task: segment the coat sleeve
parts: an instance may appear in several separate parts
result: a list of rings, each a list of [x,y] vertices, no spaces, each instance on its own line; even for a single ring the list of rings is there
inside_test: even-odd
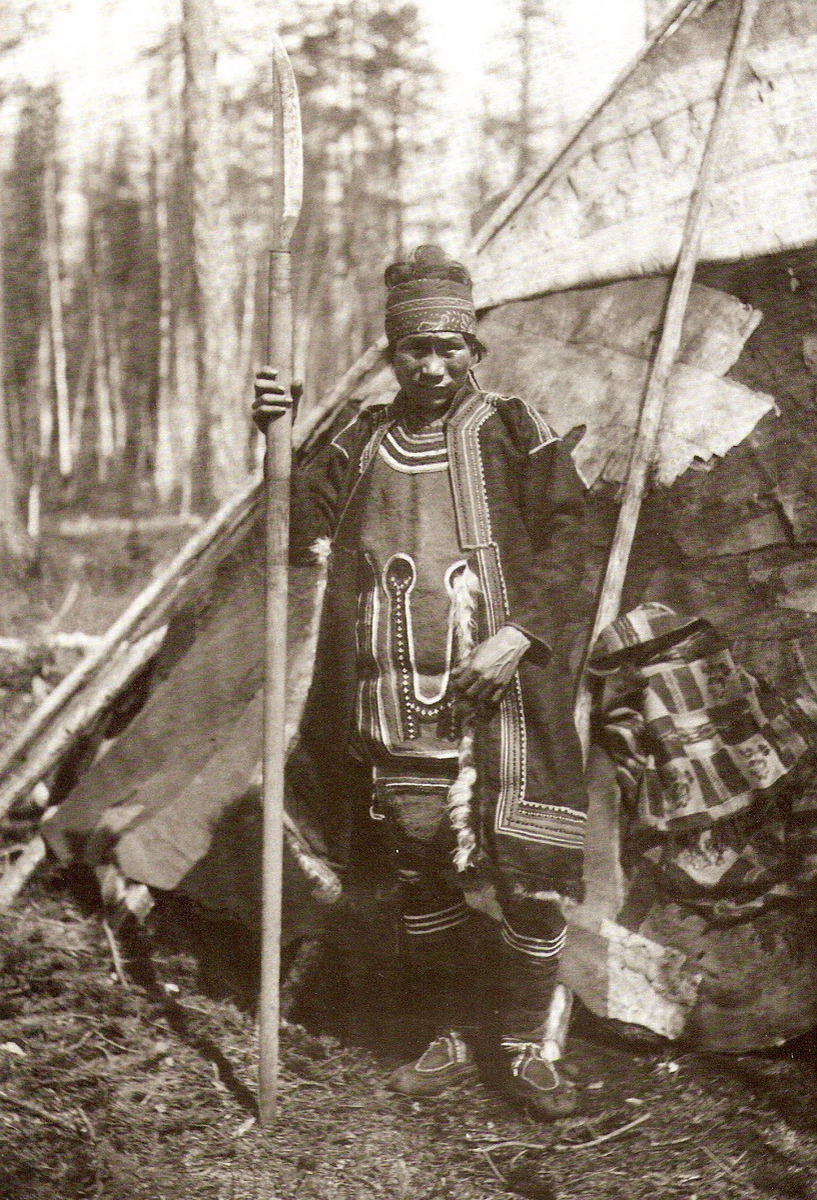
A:
[[[352,485],[358,473],[361,453],[385,410],[385,406],[378,406],[360,413],[329,442],[306,467],[293,467],[290,502],[290,562],[296,566],[314,562],[312,548],[318,539],[334,537],[336,527]]]
[[[586,488],[564,443],[546,424],[538,413],[522,401],[518,401],[515,424],[521,456],[520,502],[522,519],[529,538],[530,556],[526,567],[514,573],[514,586],[509,589],[509,624],[516,626],[531,639],[529,657],[543,664],[550,658],[556,634],[569,616],[572,603],[581,584],[586,553]]]
[[[329,443],[306,468],[293,467],[290,500],[290,562],[295,565],[303,565],[314,561],[312,546],[321,538],[332,538],[343,496],[346,492],[350,463]]]

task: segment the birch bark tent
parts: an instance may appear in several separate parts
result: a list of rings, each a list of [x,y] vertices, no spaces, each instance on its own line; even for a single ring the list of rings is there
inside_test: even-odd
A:
[[[811,0],[762,0],[720,162],[660,434],[654,488],[646,498],[630,563],[623,609],[654,600],[713,623],[745,669],[806,706],[817,699],[817,452],[812,435],[816,390],[812,352],[817,298],[817,12]],[[586,631],[610,539],[648,367],[739,7],[737,0],[681,3],[543,174],[523,180],[478,234],[471,261],[484,340],[491,352],[478,373],[484,388],[526,395],[564,433],[584,427],[574,455],[592,490],[595,555],[575,611],[575,632]],[[64,862],[81,861],[158,892],[175,888],[206,908],[244,922],[257,922],[262,619],[261,528],[256,494],[250,487],[204,530],[111,641],[136,644],[167,622],[162,646],[113,706],[93,711],[86,696],[111,667],[101,653],[1,755],[0,809],[9,806],[46,775],[58,811],[42,830],[50,849]],[[597,748],[589,764],[592,797],[586,903],[573,915],[564,978],[594,1012],[713,1048],[736,1050],[779,1043],[817,1023],[817,943],[798,903],[761,906],[753,916],[727,925],[641,885],[627,837],[628,819],[609,760]],[[300,830],[293,807],[288,844],[284,937],[294,939],[315,926],[314,895],[334,896],[338,881],[322,856],[318,830]],[[300,456],[306,459],[355,404],[388,400],[394,388],[379,346],[373,348],[295,430]],[[293,739],[310,675],[322,588],[321,567],[290,570],[289,733]]]

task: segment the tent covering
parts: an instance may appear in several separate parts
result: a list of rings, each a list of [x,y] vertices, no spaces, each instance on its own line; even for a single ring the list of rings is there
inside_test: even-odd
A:
[[[524,181],[482,230],[474,262],[478,304],[486,308],[542,293],[670,270],[677,260],[685,215],[712,116],[739,7],[735,0],[693,1],[680,5],[680,17],[635,63],[612,93],[538,179]],[[730,118],[728,138],[721,157],[700,252],[702,261],[741,260],[812,244],[817,236],[817,16],[812,0],[763,0],[755,20],[746,65]]]

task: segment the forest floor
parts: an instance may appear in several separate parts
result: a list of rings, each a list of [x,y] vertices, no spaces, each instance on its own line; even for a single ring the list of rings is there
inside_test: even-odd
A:
[[[638,1044],[579,1010],[573,1025],[569,1057],[577,1076],[581,1105],[574,1116],[553,1125],[539,1124],[504,1101],[487,1063],[481,1079],[444,1098],[417,1102],[391,1094],[383,1086],[389,1071],[417,1050],[420,1031],[403,1004],[394,949],[394,914],[387,896],[355,890],[329,914],[323,939],[298,987],[282,1035],[280,1097],[275,1128],[262,1132],[256,1113],[257,1038],[254,1005],[257,983],[257,932],[206,920],[171,897],[161,899],[146,931],[106,929],[85,882],[52,865],[43,869],[0,926],[0,1200],[482,1200],[518,1196],[536,1200],[752,1200],[817,1199],[817,1039],[811,1034],[773,1053],[733,1056],[696,1054],[675,1043]],[[99,548],[53,547],[46,569],[7,604],[3,635],[40,631],[60,605],[73,570],[86,582],[65,627],[100,633],[159,558],[171,551],[174,535],[133,555],[123,540]],[[37,652],[35,659],[7,667],[0,699],[4,737],[71,663]],[[6,845],[25,838],[24,818],[4,829]]]
[[[769,1055],[719,1056],[693,1054],[673,1045],[645,1048],[616,1039],[580,1012],[569,1046],[582,1100],[577,1114],[554,1125],[541,1125],[510,1107],[490,1079],[465,1085],[453,1096],[420,1102],[393,1095],[383,1088],[388,1071],[416,1049],[416,1034],[401,1007],[390,948],[388,907],[351,902],[335,912],[323,946],[283,1031],[278,1119],[270,1132],[260,1130],[255,1107],[257,1048],[249,938],[239,930],[205,926],[171,902],[154,925],[155,937],[122,937],[123,969],[118,973],[100,917],[68,891],[64,876],[45,873],[0,926],[0,1195],[6,1200],[355,1200],[478,1200],[518,1196],[539,1200],[715,1200],[817,1198],[817,1094],[811,1038]],[[207,938],[207,955],[195,953],[196,939]]]

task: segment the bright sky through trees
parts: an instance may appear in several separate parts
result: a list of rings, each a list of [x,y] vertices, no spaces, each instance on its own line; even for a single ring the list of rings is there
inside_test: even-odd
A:
[[[571,104],[580,107],[582,99],[605,85],[627,59],[636,53],[643,39],[645,23],[644,0],[549,0],[549,6],[559,13],[566,36],[566,47],[573,62],[570,85]],[[477,107],[482,86],[498,87],[498,81],[486,81],[485,73],[492,56],[493,44],[513,14],[514,4],[509,0],[417,0],[429,26],[434,52],[448,79],[452,106],[472,111]],[[542,54],[553,53],[553,47],[542,47]]]
[[[161,503],[206,505],[231,491],[251,457],[245,397],[261,347],[264,249],[269,237],[271,101],[270,35],[274,23],[283,33],[301,82],[308,184],[295,250],[297,361],[310,395],[320,396],[381,331],[384,262],[421,241],[438,240],[454,255],[467,256],[472,230],[521,177],[545,168],[568,134],[643,44],[645,0],[85,0],[4,0],[0,34],[0,171],[3,184],[7,340],[13,351],[8,391],[16,470],[36,512],[70,478],[117,488],[153,488]],[[50,468],[55,412],[59,436],[59,478]]]
[[[57,0],[48,16],[44,34],[29,40],[15,56],[16,66],[33,81],[44,83],[56,75],[61,86],[65,124],[83,139],[104,135],[104,126],[115,120],[137,120],[146,71],[139,54],[157,39],[163,27],[178,17],[175,0]],[[451,123],[452,141],[467,140],[483,98],[500,92],[508,82],[487,72],[492,60],[497,58],[497,41],[512,22],[515,5],[509,0],[417,0],[428,26],[430,52],[444,73],[446,92],[444,109]],[[547,0],[561,24],[561,47],[540,46],[536,52],[553,60],[553,84],[571,120],[588,107],[640,45],[644,31],[644,0]],[[253,0],[219,0],[226,28],[254,30],[261,51],[264,30],[275,7]],[[67,158],[73,158],[80,148],[71,145]]]

